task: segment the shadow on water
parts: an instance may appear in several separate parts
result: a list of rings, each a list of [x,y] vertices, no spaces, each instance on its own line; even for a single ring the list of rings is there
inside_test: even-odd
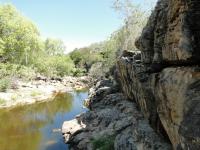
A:
[[[0,110],[0,150],[66,150],[68,146],[64,144],[61,133],[59,132],[53,132],[53,129],[60,129],[62,125],[63,121],[72,119],[78,114],[86,110],[82,108],[83,99],[87,98],[87,91],[79,91],[72,93],[58,94],[54,100],[52,101],[26,106],[19,107],[9,110]]]

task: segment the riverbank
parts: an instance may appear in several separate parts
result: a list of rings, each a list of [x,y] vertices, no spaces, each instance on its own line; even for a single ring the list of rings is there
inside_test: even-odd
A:
[[[89,150],[96,149],[107,149],[111,150],[113,149],[120,150],[141,149],[145,149],[172,150],[171,146],[165,138],[155,132],[149,124],[148,120],[146,120],[140,111],[139,111],[135,102],[127,100],[127,98],[120,92],[119,87],[109,80],[105,80],[97,83],[97,85],[90,90],[90,94],[88,99],[86,102],[90,110],[78,116],[73,120],[64,122],[62,127],[62,131],[65,142],[69,144],[71,150],[80,150],[85,149]]]
[[[83,76],[85,77],[72,77],[70,76],[62,78],[53,78],[49,79],[45,77],[38,77],[33,80],[29,81],[16,80],[15,82],[10,89],[8,89],[4,92],[0,92],[0,108],[8,108],[20,105],[25,105],[32,104],[37,102],[41,102],[49,100],[51,100],[59,93],[72,92],[70,91],[76,90],[80,90],[88,87],[90,83],[88,82],[90,81],[89,77]]]

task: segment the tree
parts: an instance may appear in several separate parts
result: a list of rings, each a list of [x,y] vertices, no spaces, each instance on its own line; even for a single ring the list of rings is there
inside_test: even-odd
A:
[[[137,3],[133,0],[115,0],[113,6],[115,10],[121,14],[125,24],[122,28],[121,31],[122,34],[124,39],[122,49],[131,50],[136,50],[136,48],[134,42],[136,39],[141,33],[143,28],[146,24],[148,17],[150,14],[149,9],[150,11],[152,7],[150,7],[150,9],[145,8],[145,10],[143,9],[138,5],[135,4]],[[145,3],[157,1],[155,0],[146,0]]]
[[[102,61],[102,57],[99,52],[101,51],[98,50],[97,52],[96,49],[98,49],[96,43],[94,46],[94,44],[88,47],[77,49],[75,49],[72,53],[71,51],[70,56],[74,62],[77,68],[82,68],[86,69],[87,73],[92,65],[93,64],[97,62]]]
[[[114,0],[113,4],[113,8],[118,12],[120,13],[123,19],[125,24],[122,28],[121,31],[121,35],[124,38],[123,43],[122,49],[131,50],[136,50],[135,43],[134,45],[136,39],[141,33],[144,26],[145,26],[148,19],[149,14],[150,16],[151,11],[155,5],[157,1],[158,0],[143,0],[143,2],[140,2],[140,6],[137,0]]]
[[[4,53],[4,42],[0,37],[0,57],[2,57]],[[1,59],[0,61],[1,63]]]
[[[1,41],[0,43],[3,43],[3,46],[1,46],[1,53],[3,53],[3,55],[4,59],[13,63],[18,63],[27,65],[32,61],[34,60],[33,56],[40,50],[40,43],[39,32],[36,26],[30,21],[19,13],[13,5],[7,4],[5,5],[0,5],[0,35]]]
[[[64,54],[66,48],[63,42],[64,41],[58,40],[60,39],[55,39],[47,38],[45,42],[45,50],[48,55],[52,56],[56,55],[60,55]]]
[[[46,76],[53,77],[60,76],[71,75],[73,72],[75,67],[73,62],[69,56],[67,55],[63,55],[61,56],[57,56],[41,57],[36,61],[34,66],[37,68],[37,71]]]

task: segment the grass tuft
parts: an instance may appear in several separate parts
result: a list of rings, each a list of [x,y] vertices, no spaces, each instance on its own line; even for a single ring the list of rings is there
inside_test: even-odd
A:
[[[114,150],[114,144],[115,136],[104,136],[106,137],[97,138],[99,139],[94,139],[92,140],[92,144],[94,149],[103,150]]]

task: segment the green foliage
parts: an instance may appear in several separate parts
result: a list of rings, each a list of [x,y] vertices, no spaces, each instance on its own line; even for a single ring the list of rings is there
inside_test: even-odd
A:
[[[45,51],[48,55],[52,56],[57,55],[63,55],[65,50],[65,46],[63,42],[64,41],[62,41],[58,39],[53,39],[47,38],[45,42]]]
[[[83,76],[87,73],[86,70],[87,69],[81,68],[75,68],[73,72],[73,76],[78,77]]]
[[[0,69],[1,75],[0,73],[0,78],[5,78],[9,77],[10,79],[15,78],[31,79],[35,77],[36,74],[33,68],[24,66],[22,65],[7,63],[0,63]]]
[[[16,72],[14,76],[19,77],[17,78],[22,78],[28,80],[32,79],[36,76],[36,72],[35,71],[32,67],[27,67],[22,65],[17,68],[19,68]]]
[[[114,5],[113,5],[115,10],[120,13],[123,19],[125,24],[120,30],[121,34],[122,46],[121,48],[127,50],[134,50],[136,49],[134,40],[135,41],[137,37],[141,34],[143,28],[146,24],[150,11],[153,6],[149,8],[151,9],[149,11],[146,7],[146,9],[142,9],[142,7],[139,7],[141,6],[136,4],[135,5],[134,0],[114,0]],[[155,0],[146,0],[145,3],[145,5],[152,5],[157,1]]]
[[[115,37],[117,35],[113,34],[108,40],[100,43],[96,43],[86,48],[77,49],[70,53],[70,56],[74,62],[77,69],[81,70],[85,70],[85,74],[86,73],[93,77],[97,79],[100,78],[106,74],[112,67],[115,63],[117,55],[117,50],[119,49],[118,42]]]
[[[5,100],[0,98],[0,105],[1,105],[5,104]]]
[[[1,57],[4,53],[4,47],[5,49],[4,44],[5,44],[3,40],[0,38],[0,55]]]
[[[50,77],[70,75],[78,76],[89,75],[97,79],[101,78],[110,72],[122,50],[135,50],[134,41],[141,32],[143,27],[146,23],[147,17],[147,13],[131,3],[131,0],[116,0],[115,9],[121,11],[124,15],[124,19],[125,25],[114,33],[105,41],[99,43],[95,43],[87,47],[76,49],[68,55],[64,55],[65,47],[64,43],[61,40],[49,38],[43,41],[36,26],[28,19],[21,14],[13,5],[9,4],[4,5],[0,4],[0,73],[0,79],[7,78],[13,79],[14,78],[22,78],[30,80],[35,77],[37,73]],[[3,87],[6,87],[7,84],[2,81]]]
[[[104,64],[102,62],[98,62],[94,64],[93,64],[89,71],[89,75],[95,79],[99,79],[105,75],[105,72],[107,72],[107,70],[108,69],[104,68]]]
[[[74,68],[74,66],[73,62],[69,56],[56,56],[52,58],[51,57],[51,62],[50,66],[55,69],[56,72],[58,76],[70,75],[72,72]]]
[[[0,92],[5,92],[7,88],[8,89],[10,87],[11,83],[9,78],[3,78],[1,79],[0,80]]]
[[[123,50],[137,50],[134,44],[136,39],[140,34],[143,28],[146,23],[148,14],[147,12],[143,11],[130,0],[116,0],[114,7],[117,11],[121,11],[122,15],[123,14],[125,25],[110,36],[110,38],[103,42],[93,44],[88,47],[79,49],[75,49],[71,54],[70,52],[70,56],[74,62],[77,68],[85,69],[88,74],[93,77],[97,79],[98,79],[104,76],[109,73],[112,69],[116,62],[116,58],[120,55]]]
[[[0,5],[0,31],[1,43],[3,43],[3,47],[0,43],[1,51],[1,55],[3,52],[4,56],[3,55],[4,59],[9,61],[13,63],[18,63],[27,65],[28,64],[32,61],[34,60],[34,56],[37,51],[41,48],[39,36],[39,32],[34,24],[26,18],[21,15],[16,9],[15,7],[9,4],[10,5]]]
[[[103,137],[96,139],[92,140],[93,147],[94,149],[103,150],[114,150],[114,144],[115,136],[105,136],[107,137]]]
[[[28,80],[33,79],[36,75],[36,74],[33,68],[24,66],[22,65],[7,63],[0,63],[0,90],[1,92],[5,92],[8,88],[12,87],[12,89],[15,85],[15,79],[18,78],[22,78],[24,80]]]
[[[72,75],[75,67],[73,62],[69,56],[65,55],[61,56],[53,56],[44,58],[40,58],[36,61],[34,65],[37,71],[46,76],[52,77],[59,76],[64,77],[62,76],[68,75]]]
[[[1,75],[0,73],[0,78],[8,77],[12,79],[13,78],[21,78],[29,80],[35,77],[37,73],[43,74],[50,77],[55,76],[61,76],[70,75],[74,73],[76,69],[73,62],[69,56],[64,55],[65,48],[64,43],[60,40],[48,38],[44,41],[42,41],[38,30],[36,26],[29,20],[25,17],[21,15],[21,14],[13,5],[9,4],[2,5],[1,3],[0,8],[0,69]]]
[[[82,68],[86,69],[86,72],[88,72],[90,68],[94,63],[102,60],[102,58],[100,54],[96,51],[90,47],[86,48],[76,49],[74,51],[70,53],[70,56],[71,58],[74,62],[77,68]]]

